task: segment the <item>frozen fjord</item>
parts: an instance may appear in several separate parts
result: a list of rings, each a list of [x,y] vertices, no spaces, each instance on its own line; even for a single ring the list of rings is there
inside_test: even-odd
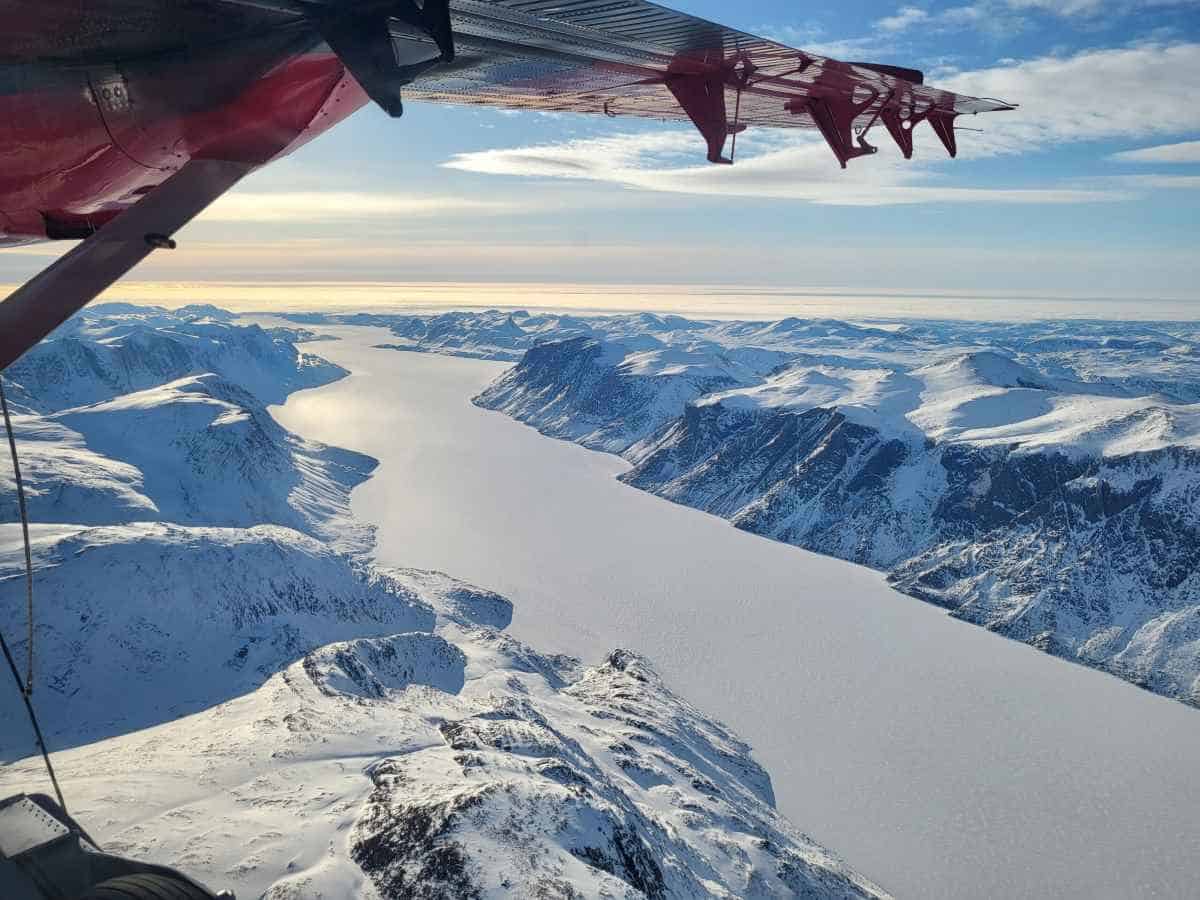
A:
[[[969,626],[887,588],[880,574],[739,532],[720,519],[667,503],[618,483],[622,460],[542,437],[531,429],[471,405],[470,398],[505,368],[500,364],[370,349],[389,338],[382,330],[338,328],[342,340],[312,348],[355,374],[336,385],[295,395],[277,414],[286,426],[310,437],[371,454],[383,461],[375,477],[353,495],[355,515],[379,526],[379,562],[439,568],[504,593],[515,602],[515,636],[592,661],[616,645],[648,653],[674,688],[745,735],[772,776],[781,808],[859,869],[902,897],[1112,897],[1188,895],[1200,876],[1200,718],[1195,711]]]

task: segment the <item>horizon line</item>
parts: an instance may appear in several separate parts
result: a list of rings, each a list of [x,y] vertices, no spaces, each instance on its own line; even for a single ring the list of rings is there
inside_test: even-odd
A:
[[[940,318],[1021,321],[1044,318],[1185,321],[1200,318],[1200,297],[1097,296],[1084,294],[1025,291],[916,290],[905,288],[874,290],[831,287],[723,283],[486,281],[372,281],[348,280],[249,281],[146,280],[121,282],[102,294],[96,302],[126,302],[171,308],[207,302],[237,312],[262,314],[303,312],[392,311],[416,313],[425,310],[500,308],[603,313],[656,312],[726,318],[769,318],[796,315],[829,318],[929,319]],[[0,283],[0,298],[19,286]]]

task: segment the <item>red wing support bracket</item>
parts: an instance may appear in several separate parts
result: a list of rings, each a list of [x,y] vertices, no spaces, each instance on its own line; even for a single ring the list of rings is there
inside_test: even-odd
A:
[[[952,158],[957,154],[956,138],[954,124],[957,114],[932,111],[917,114],[903,120],[895,108],[888,107],[882,111],[880,117],[888,131],[906,159],[911,159],[913,155],[913,131],[919,123],[927,119],[935,133]]]
[[[863,134],[858,135],[856,147],[853,130],[854,120],[880,97],[876,92],[868,100],[857,104],[850,100],[842,98],[830,99],[819,97],[798,98],[787,103],[786,110],[794,114],[808,113],[838,160],[842,169],[846,169],[848,160],[876,153],[877,148],[867,143]]]
[[[935,132],[951,158],[956,157],[957,152],[955,128],[954,124],[957,114],[951,113],[941,113],[935,111],[927,115],[928,121]]]
[[[923,114],[903,119],[895,108],[887,107],[881,111],[880,117],[884,125],[906,159],[911,159],[913,155],[913,129],[924,118]]]
[[[710,163],[732,165],[732,160],[724,155],[725,146],[730,134],[736,132],[728,120],[724,74],[719,71],[701,74],[684,74],[668,75],[665,80],[667,87],[706,141],[708,148],[707,158]],[[742,130],[738,125],[735,130]]]

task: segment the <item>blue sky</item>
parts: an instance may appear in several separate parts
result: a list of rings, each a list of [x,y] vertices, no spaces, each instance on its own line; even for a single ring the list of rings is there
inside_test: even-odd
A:
[[[136,275],[151,282],[501,282],[739,285],[824,292],[1200,299],[1200,103],[1200,4],[1192,0],[992,0],[884,5],[857,1],[804,5],[773,0],[674,0],[680,9],[829,55],[923,68],[929,83],[1018,102],[1021,110],[959,123],[985,132],[960,134],[960,159],[951,162],[928,132],[908,164],[881,133],[881,153],[841,172],[827,149],[806,132],[747,134],[733,170],[702,164],[702,144],[690,128],[632,121],[411,105],[400,122],[370,107],[298,154],[260,173],[182,234],[179,252],[159,255]],[[1,262],[0,279],[14,282],[47,261],[43,250]]]

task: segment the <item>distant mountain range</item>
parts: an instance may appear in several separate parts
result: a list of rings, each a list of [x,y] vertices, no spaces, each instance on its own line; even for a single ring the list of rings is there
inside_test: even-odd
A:
[[[945,607],[955,615],[1054,654],[1105,670],[1166,696],[1200,706],[1200,327],[1195,323],[1066,322],[1021,324],[953,322],[867,323],[796,319],[768,322],[695,321],[675,316],[586,317],[486,311],[423,316],[368,316],[353,321],[389,327],[401,349],[520,361],[476,400],[558,437],[624,456],[634,466],[622,479],[659,496],[723,516],[747,531],[885,570],[897,589]]]
[[[121,305],[96,308],[75,320],[5,373],[31,500],[37,595],[35,699],[74,813],[111,850],[179,866],[206,882],[270,900],[301,897],[885,897],[776,813],[770,780],[740,739],[671,692],[647,660],[617,649],[596,667],[538,652],[505,634],[513,612],[508,600],[437,573],[378,569],[369,562],[372,532],[349,515],[349,493],[376,465],[369,457],[313,443],[280,427],[265,410],[294,390],[328,383],[345,373],[295,348],[309,333],[241,326],[211,306],[166,311]],[[0,693],[0,790],[29,790],[42,780],[19,699],[11,689]],[[21,661],[26,657],[23,562],[18,525],[0,524],[0,624]],[[0,492],[6,524],[17,520],[10,474]]]

